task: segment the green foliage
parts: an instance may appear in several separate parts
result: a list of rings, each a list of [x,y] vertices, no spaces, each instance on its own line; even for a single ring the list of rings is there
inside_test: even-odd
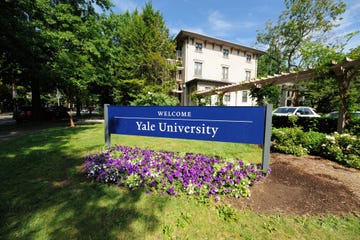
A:
[[[32,104],[34,108],[34,116],[38,112],[41,103],[40,98],[41,94],[53,93],[57,87],[67,94],[69,99],[82,98],[90,94],[86,91],[86,83],[95,79],[96,71],[96,58],[101,58],[97,48],[97,44],[100,33],[97,22],[99,15],[95,12],[94,1],[77,0],[73,1],[35,1],[25,0],[21,1],[2,1],[0,7],[0,25],[4,26],[0,45],[7,47],[2,49],[5,63],[0,65],[9,71],[0,71],[9,77],[9,81],[17,86],[24,86],[32,91]],[[100,0],[95,2],[102,10],[109,9],[111,3],[107,0]]]
[[[40,95],[53,94],[58,88],[65,99],[76,104],[79,111],[82,104],[95,104],[94,99],[102,103],[116,103],[127,105],[137,97],[145,86],[157,86],[166,95],[174,86],[175,80],[172,76],[173,67],[165,60],[172,57],[175,51],[175,45],[169,36],[169,32],[160,12],[154,10],[151,3],[147,3],[140,13],[136,10],[132,13],[101,15],[95,11],[96,6],[103,10],[109,10],[112,5],[109,0],[103,0],[89,1],[85,0],[63,1],[35,1],[25,0],[23,1],[1,1],[0,6],[0,21],[3,36],[0,40],[2,51],[0,58],[0,82],[8,88],[14,84],[32,91],[32,103],[36,109],[41,104]],[[11,95],[0,92],[1,95],[11,99]]]
[[[267,103],[272,104],[275,106],[277,106],[278,100],[280,96],[281,92],[279,86],[270,84],[267,85],[259,87],[261,88],[253,87],[250,90],[250,94],[252,98],[256,98],[257,105],[260,106],[267,104]]]
[[[259,57],[258,62],[258,71],[257,73],[258,77],[264,77],[271,76],[278,73],[282,70],[280,69],[285,69],[285,64],[276,60],[280,58],[280,54],[277,50],[277,52],[272,52],[268,51],[263,55]]]
[[[324,33],[328,32],[336,26],[335,21],[340,18],[341,14],[345,12],[346,4],[341,0],[337,1],[333,0],[329,1],[315,0],[300,0],[302,1],[285,0],[285,5],[286,9],[281,13],[276,24],[271,22],[267,22],[264,32],[259,32],[257,38],[258,43],[268,46],[267,53],[274,63],[272,65],[277,67],[275,72],[278,73],[292,69],[302,60],[301,49],[304,44],[314,42],[320,42],[324,41]],[[286,69],[282,69],[284,65]]]
[[[339,103],[339,90],[335,78],[325,77],[315,79],[304,81],[298,84],[299,88],[303,89],[300,94],[305,97],[305,101],[304,101],[303,105],[308,106],[315,106],[318,112],[323,113],[328,113],[338,109]]]
[[[272,132],[272,143],[271,150],[277,152],[281,152],[298,156],[308,154],[320,156],[340,163],[349,166],[360,169],[360,138],[358,137],[345,134],[334,133],[330,135],[316,132],[305,132],[298,128],[282,128],[278,129],[274,128]]]
[[[337,127],[337,131],[342,132],[348,123],[348,113],[354,107],[359,105],[359,84],[355,77],[360,73],[353,69],[347,69],[347,74],[337,75],[330,69],[332,61],[340,63],[344,60],[346,56],[344,52],[345,46],[349,41],[353,37],[360,32],[350,33],[330,41],[333,28],[338,26],[336,22],[346,10],[346,4],[341,0],[333,0],[329,1],[315,0],[285,0],[286,9],[280,14],[277,23],[268,22],[264,31],[258,33],[257,42],[268,47],[267,53],[261,61],[259,73],[263,74],[268,73],[280,73],[284,71],[306,69],[310,67],[315,68],[319,76],[312,81],[306,81],[297,87],[305,97],[305,102],[301,105],[314,106],[321,112],[325,113],[337,110],[339,111],[340,120]],[[358,49],[354,48],[349,55],[355,57],[359,56]]]
[[[132,14],[128,12],[122,15],[110,15],[106,22],[106,31],[109,38],[114,40],[109,43],[112,54],[110,59],[112,76],[109,76],[110,84],[105,88],[112,88],[107,91],[111,92],[114,89],[118,89],[113,101],[123,105],[127,105],[148,91],[155,92],[155,90],[167,94],[175,87],[175,79],[173,76],[174,66],[165,60],[172,57],[175,51],[175,44],[170,40],[169,31],[166,27],[165,23],[160,12],[153,9],[151,3],[147,3],[140,14],[136,9]],[[132,85],[126,86],[128,79],[141,79],[143,82],[141,87],[143,91],[139,91],[138,85]],[[120,98],[117,96],[126,96]]]
[[[352,136],[348,134],[344,134],[334,133],[334,134],[326,136],[323,141],[321,146],[322,152],[322,156],[336,161],[343,164],[358,168],[360,167],[360,138],[358,137]]]
[[[128,105],[135,99],[136,99],[139,94],[143,89],[145,84],[145,80],[139,79],[130,79],[128,80],[122,80],[118,82],[118,87],[112,89],[112,94],[113,102],[116,104],[124,105]]]
[[[292,155],[300,156],[308,153],[308,151],[303,145],[304,132],[299,128],[295,127],[294,128],[282,129],[273,129],[272,132],[272,141],[273,143],[271,147],[271,150],[276,152],[280,152],[288,154],[294,154]]]
[[[88,181],[83,176],[83,155],[97,152],[104,147],[103,124],[86,124],[71,128],[60,126],[0,142],[0,177],[7,180],[1,182],[0,207],[1,216],[0,235],[3,239],[147,239],[293,239],[360,239],[360,217],[355,214],[340,216],[327,215],[327,216],[262,215],[250,210],[241,210],[234,207],[230,211],[222,210],[229,221],[225,221],[220,218],[218,204],[213,201],[203,204],[187,196],[171,198],[154,194],[150,195],[143,191],[127,190],[120,187],[104,185]],[[162,149],[166,148],[173,151],[188,151],[222,155],[229,158],[240,157],[254,151],[257,153],[256,157],[247,155],[249,161],[261,156],[261,151],[256,146],[240,144],[169,139],[114,135],[112,141],[119,143],[134,146],[141,144],[141,146]],[[0,126],[0,131],[8,130],[9,126]],[[231,214],[236,218],[231,220]]]
[[[218,213],[220,218],[224,221],[230,222],[233,221],[237,221],[238,219],[238,217],[234,208],[230,205],[225,204],[221,204],[217,206]]]
[[[275,128],[285,128],[298,127],[305,131],[315,131],[323,133],[331,133],[336,132],[338,119],[336,118],[331,118],[326,116],[318,118],[299,117],[295,116],[272,116],[272,126]],[[351,117],[345,131],[350,134],[358,136],[360,135],[360,118]]]
[[[163,93],[154,93],[148,92],[137,97],[134,101],[130,102],[130,105],[135,106],[140,106],[138,105],[147,106],[175,106],[179,104],[179,100],[175,97],[167,95]]]

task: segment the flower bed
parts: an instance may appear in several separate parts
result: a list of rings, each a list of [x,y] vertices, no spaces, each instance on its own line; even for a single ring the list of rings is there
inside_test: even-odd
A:
[[[246,164],[240,160],[226,161],[213,157],[194,154],[188,154],[182,155],[178,153],[163,151],[158,152],[146,149],[134,148],[123,146],[116,146],[98,154],[87,155],[85,161],[86,166],[85,170],[88,177],[92,178],[101,182],[117,184],[131,188],[145,187],[148,193],[154,192],[167,193],[168,195],[175,196],[182,193],[205,197],[215,196],[217,200],[222,196],[247,197],[251,195],[248,187],[262,179],[264,175],[261,169],[261,164]],[[266,174],[270,174],[270,170]]]

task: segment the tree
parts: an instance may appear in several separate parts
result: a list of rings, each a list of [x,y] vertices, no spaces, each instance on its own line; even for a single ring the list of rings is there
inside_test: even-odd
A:
[[[177,98],[173,97],[163,93],[155,93],[149,92],[146,94],[139,95],[138,98],[131,102],[131,105],[134,106],[142,105],[143,106],[175,106],[179,104],[179,102]]]
[[[340,18],[341,14],[345,12],[346,6],[342,0],[285,0],[285,5],[286,9],[281,13],[276,24],[269,22],[266,24],[265,31],[259,33],[258,31],[257,42],[268,47],[266,54],[275,62],[276,73],[280,73],[283,71],[288,71],[292,69],[297,69],[301,64],[302,60],[302,56],[300,51],[303,45],[310,42],[324,42],[326,34],[336,26],[335,22]]]
[[[5,60],[5,64],[1,64],[1,68],[6,68],[10,67],[15,72],[15,67],[18,68],[17,75],[12,77],[19,80],[17,84],[25,86],[30,86],[32,93],[33,116],[37,119],[40,115],[40,94],[54,88],[57,81],[64,78],[58,74],[62,72],[55,68],[60,65],[55,63],[59,57],[63,57],[66,51],[72,51],[76,42],[72,40],[77,30],[82,29],[84,25],[98,15],[95,10],[92,0],[58,1],[39,0],[39,1],[24,0],[20,1],[2,1],[0,4],[0,24],[2,27],[2,36],[0,40],[1,52],[2,56]],[[104,9],[108,9],[111,5],[110,0],[97,0],[96,4]]]
[[[111,82],[113,89],[111,94],[116,103],[126,105],[135,100],[136,97],[145,95],[149,92],[159,92],[168,94],[175,84],[175,80],[172,76],[172,66],[167,63],[166,59],[173,58],[175,50],[175,46],[169,36],[169,32],[159,11],[154,11],[151,3],[147,3],[140,14],[137,10],[131,13],[127,12],[122,15],[110,15],[108,22],[108,28],[113,30],[108,32],[113,40],[111,43],[114,55],[111,68],[112,70]]]
[[[339,64],[344,61],[345,55],[342,50],[344,45],[337,42],[333,43],[328,41],[327,36],[336,25],[336,21],[340,19],[341,15],[345,12],[346,7],[345,3],[341,0],[285,0],[286,9],[281,14],[276,25],[271,22],[267,23],[265,32],[258,33],[258,42],[268,46],[267,55],[276,63],[278,74],[282,71],[298,70],[302,68],[312,67],[316,67],[318,72],[322,73],[323,78],[317,79],[318,83],[324,85],[325,81],[331,84],[331,77],[336,80],[339,96],[339,112],[338,131],[342,133],[349,118],[349,106],[351,105],[350,84],[353,79],[357,76],[358,72],[356,69],[337,68],[333,73],[330,63],[335,61]],[[357,33],[352,33],[344,37],[348,39]],[[321,96],[313,91],[313,96]],[[321,97],[324,102],[326,93]],[[314,89],[321,89],[319,85]],[[337,88],[333,85],[331,89]],[[286,67],[282,67],[284,63]]]
[[[351,110],[360,100],[355,96],[359,96],[359,90],[355,86],[359,84],[357,80],[356,80],[360,72],[358,68],[349,68],[344,66],[348,60],[347,56],[344,52],[344,48],[346,44],[355,34],[350,34],[346,36],[346,41],[340,45],[339,43],[332,45],[324,45],[321,43],[309,43],[305,45],[302,51],[304,62],[309,66],[316,67],[316,71],[320,73],[318,78],[313,81],[303,83],[302,85],[306,87],[307,91],[313,97],[322,96],[324,105],[329,107],[333,101],[330,100],[337,100],[338,106],[339,116],[338,120],[337,131],[341,133],[343,132],[349,120]],[[358,57],[358,50],[354,48],[348,56]],[[337,67],[333,68],[335,64]]]
[[[271,84],[270,84],[259,87],[254,87],[250,89],[250,94],[252,98],[256,98],[257,105],[262,106],[262,105],[266,105],[268,103],[272,104],[275,106],[277,106],[281,91],[280,92],[279,86]]]

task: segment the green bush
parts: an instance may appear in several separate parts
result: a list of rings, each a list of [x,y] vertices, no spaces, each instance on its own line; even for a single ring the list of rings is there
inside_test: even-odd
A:
[[[148,93],[142,94],[137,97],[134,101],[130,102],[130,105],[135,106],[175,106],[179,104],[179,100],[175,97],[167,95],[163,93],[152,93]]]
[[[360,168],[360,141],[359,137],[348,135],[350,134],[343,134],[335,133],[331,135],[326,135],[321,145],[322,151],[322,156],[329,159],[334,160],[340,163],[351,166],[356,168]]]
[[[350,133],[359,137],[360,137],[360,118],[351,118],[349,122],[347,128],[349,133]]]
[[[305,131],[313,131],[330,134],[335,132],[337,129],[337,118],[322,117],[318,118],[301,117],[293,116],[272,116],[272,126],[275,128],[288,128],[299,127]],[[349,121],[345,130],[348,133],[353,135],[360,136],[360,118],[353,118],[349,120]]]
[[[307,148],[303,147],[302,143],[304,138],[304,132],[299,128],[295,127],[293,128],[289,128],[273,129],[272,132],[272,143],[271,150],[276,152],[280,152],[293,155],[300,156],[308,153]]]
[[[322,151],[320,147],[321,146],[326,135],[323,133],[316,132],[312,131],[310,131],[303,134],[302,145],[305,149],[306,148],[308,154],[321,156]]]
[[[360,169],[360,138],[356,136],[347,134],[341,134],[335,133],[328,135],[321,133],[310,131],[305,133],[300,127],[296,127],[292,128],[281,128],[279,129],[273,128],[272,133],[272,143],[271,150],[275,152],[280,152],[300,156],[305,154],[309,154],[323,157],[340,163],[349,166]]]

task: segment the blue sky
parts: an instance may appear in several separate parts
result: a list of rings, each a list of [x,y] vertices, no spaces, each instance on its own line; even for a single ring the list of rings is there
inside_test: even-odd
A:
[[[250,47],[261,48],[255,45],[256,41],[257,31],[262,31],[265,27],[265,23],[270,20],[275,22],[284,8],[284,0],[181,0],[152,0],[153,8],[161,12],[168,28],[170,29],[170,33],[175,36],[180,30],[186,30],[195,32],[218,38]],[[360,0],[344,0],[347,5],[347,11],[343,16],[343,20],[339,22],[340,26],[334,31],[334,36],[340,36],[355,31],[360,30]],[[127,10],[132,11],[135,9],[141,10],[148,0],[111,0],[115,4],[114,11],[121,14]],[[347,49],[353,48],[360,45],[360,34],[359,34],[349,42]]]

